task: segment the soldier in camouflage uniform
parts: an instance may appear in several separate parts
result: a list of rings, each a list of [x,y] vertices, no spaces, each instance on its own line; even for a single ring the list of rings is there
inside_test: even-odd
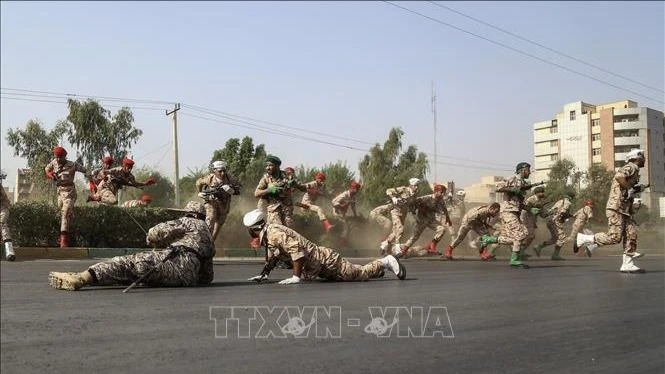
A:
[[[140,199],[132,200],[125,201],[121,206],[121,207],[126,208],[143,207],[147,206],[151,203],[152,199],[150,195],[145,194],[143,195],[142,195]]]
[[[90,194],[96,194],[101,183],[103,181],[106,179],[105,171],[111,169],[113,164],[114,160],[111,156],[107,156],[103,158],[103,162],[101,166],[96,168],[92,170],[91,175],[91,183],[89,184]]]
[[[361,187],[361,184],[352,180],[349,184],[349,188],[335,197],[331,202],[333,209],[333,215],[339,219],[342,223],[342,231],[340,235],[343,245],[347,245],[350,232],[350,227],[346,215],[350,207],[354,218],[361,217],[356,210],[356,196]]]
[[[294,218],[294,208],[295,204],[293,198],[295,190],[298,190],[302,192],[307,192],[304,184],[300,182],[295,173],[295,169],[292,167],[287,167],[284,169],[285,181],[285,186],[283,190],[283,201],[282,206],[284,226],[293,227],[295,223]]]
[[[299,283],[301,279],[312,280],[319,278],[338,281],[362,281],[380,277],[385,269],[393,271],[399,279],[405,279],[406,271],[402,264],[392,256],[387,256],[381,259],[375,260],[363,266],[352,264],[333,249],[317,245],[295,231],[283,225],[266,223],[265,213],[257,209],[246,214],[243,220],[244,225],[248,228],[251,236],[258,238],[260,243],[266,248],[268,255],[263,271],[257,276],[248,279],[250,280],[261,281],[267,278],[269,273],[274,267],[277,259],[289,260],[293,262],[293,276],[283,280],[278,284],[292,284]]]
[[[637,225],[633,219],[634,209],[633,203],[636,195],[645,190],[645,185],[639,183],[639,169],[645,166],[644,150],[634,149],[626,154],[626,164],[617,170],[612,182],[606,207],[606,214],[608,221],[608,231],[604,233],[596,233],[595,235],[577,234],[576,243],[578,247],[595,245],[602,246],[616,244],[622,241],[624,250],[620,271],[632,273],[645,272],[636,265],[634,260],[644,255],[637,252]]]
[[[521,161],[516,167],[516,174],[507,179],[504,186],[498,189],[497,192],[502,192],[504,201],[501,205],[500,217],[501,221],[501,230],[500,235],[496,236],[484,235],[481,239],[481,248],[485,248],[490,244],[512,245],[512,250],[509,265],[514,268],[529,268],[522,263],[524,247],[524,242],[528,235],[528,230],[521,220],[521,212],[524,208],[524,197],[527,191],[534,187],[527,179],[530,175],[530,164]]]
[[[9,261],[14,261],[16,257],[13,249],[13,245],[11,233],[9,229],[9,223],[8,225],[10,203],[9,199],[1,182],[6,178],[6,174],[4,172],[0,172],[0,235],[2,239],[5,257]]]
[[[204,205],[206,212],[206,222],[212,234],[214,243],[230,211],[231,196],[240,194],[240,188],[227,171],[227,166],[225,162],[218,160],[212,163],[211,167],[212,173],[198,179],[195,183],[198,192],[198,196],[204,199]],[[218,189],[215,193],[202,192],[210,189]]]
[[[128,158],[124,158],[122,161],[122,166],[108,169],[102,171],[104,178],[99,187],[99,192],[96,194],[89,195],[87,201],[99,202],[108,205],[118,205],[117,192],[124,186],[130,186],[138,188],[155,184],[156,180],[152,177],[144,182],[137,182],[132,172],[134,161]]]
[[[266,156],[265,169],[266,172],[259,182],[255,190],[254,195],[258,199],[257,208],[265,212],[268,223],[274,223],[285,224],[290,223],[286,216],[289,210],[284,201],[287,197],[285,192],[287,180],[284,172],[280,169],[281,161],[278,157],[271,155]],[[260,247],[256,238],[249,243],[251,247],[256,249]]]
[[[572,205],[571,200],[574,196],[574,192],[568,191],[566,195],[552,206],[546,214],[546,222],[550,235],[550,239],[539,244],[534,249],[538,257],[544,247],[554,244],[555,248],[552,256],[551,257],[552,260],[565,260],[560,255],[560,250],[567,240],[567,236],[564,231],[564,223],[571,217],[570,212]]]
[[[492,235],[493,231],[490,221],[500,212],[500,203],[494,203],[488,206],[480,206],[472,209],[467,212],[462,219],[458,232],[454,240],[445,250],[443,257],[449,260],[453,259],[453,251],[464,239],[469,232],[473,231],[479,235]],[[483,248],[483,252],[480,257],[485,260],[489,259],[490,255],[486,248]]]
[[[525,208],[522,212],[521,219],[527,229],[528,234],[524,242],[524,248],[527,249],[532,243],[535,238],[535,231],[537,227],[537,221],[538,217],[545,219],[545,215],[544,206],[546,202],[545,199],[545,189],[543,186],[539,186],[533,189],[534,194],[526,198],[524,202]]]
[[[61,217],[60,238],[59,242],[61,249],[69,246],[68,238],[69,224],[73,217],[74,207],[77,197],[76,188],[74,182],[76,172],[84,173],[86,179],[90,179],[87,169],[80,164],[70,161],[66,159],[67,152],[63,147],[57,146],[53,151],[55,157],[45,168],[46,177],[54,181],[57,187],[58,206],[61,208]]]
[[[320,206],[316,205],[316,202],[319,196],[327,196],[324,183],[326,179],[325,173],[320,172],[315,175],[315,180],[304,184],[305,192],[299,205],[302,208],[316,213],[323,226],[323,227],[326,232],[330,232],[333,226],[327,218],[324,211]]]
[[[148,244],[155,247],[165,247],[165,250],[143,252],[130,255],[114,257],[108,261],[92,265],[85,271],[78,273],[49,272],[49,284],[56,289],[75,291],[84,286],[101,286],[128,285],[136,281],[151,270],[156,269],[143,281],[144,285],[169,287],[207,285],[212,282],[214,275],[212,259],[215,253],[211,234],[205,222],[205,210],[200,202],[189,201],[184,209],[172,209],[186,213],[184,217],[158,224],[149,230],[146,239]]]
[[[408,212],[413,209],[413,204],[420,180],[417,178],[410,178],[408,186],[401,186],[387,189],[386,194],[391,199],[392,205],[390,212],[392,224],[392,232],[385,240],[381,242],[380,247],[382,252],[386,251],[393,242],[393,253],[399,253],[401,249],[400,241],[404,231],[404,221]]]
[[[573,252],[578,254],[579,249],[576,245],[576,239],[577,235],[591,218],[593,217],[593,200],[588,200],[584,202],[584,206],[574,213],[575,220],[572,226],[571,232],[567,240],[573,241]]]
[[[407,254],[409,249],[418,239],[426,227],[435,231],[434,236],[429,245],[428,250],[428,254],[438,254],[436,247],[446,231],[446,226],[451,227],[452,223],[444,199],[446,188],[443,184],[434,184],[433,193],[428,195],[417,197],[414,201],[413,205],[415,209],[416,225],[414,232],[401,249],[403,255]]]

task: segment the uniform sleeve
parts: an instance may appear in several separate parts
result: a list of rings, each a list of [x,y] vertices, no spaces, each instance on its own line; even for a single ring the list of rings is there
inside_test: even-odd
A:
[[[268,187],[268,183],[266,178],[265,177],[262,177],[257,186],[255,190],[255,195],[256,197],[260,190],[264,190]]]
[[[386,195],[392,198],[398,196],[398,192],[396,188],[390,188],[386,190]]]
[[[275,232],[268,234],[268,247],[269,251],[273,251],[278,250],[287,252],[285,254],[289,255],[293,261],[295,261],[305,256],[304,251],[300,247],[298,240],[296,238],[290,237],[284,232]]]
[[[341,206],[344,198],[346,194],[346,191],[345,191],[336,196],[332,201],[332,205],[336,207],[337,207]]]
[[[205,186],[209,185],[208,184],[207,180],[207,176],[204,176],[196,180],[195,185],[197,189],[198,192],[201,192]]]
[[[182,223],[177,220],[172,220],[174,221],[169,221],[158,224],[149,229],[147,237],[147,241],[152,244],[155,244],[159,246],[166,246],[172,242],[176,239],[182,237],[186,233],[186,229]]]
[[[53,171],[54,169],[54,162],[53,160],[51,161],[47,164],[45,168],[45,172]]]

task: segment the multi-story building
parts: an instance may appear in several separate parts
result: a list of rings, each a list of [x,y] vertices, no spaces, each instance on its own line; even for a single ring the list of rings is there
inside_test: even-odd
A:
[[[563,112],[556,115],[554,119],[534,124],[534,151],[535,161],[532,169],[533,173],[531,179],[535,181],[546,180],[551,167],[557,160],[565,158],[572,160],[580,171],[586,171],[592,164],[603,165],[609,170],[613,170],[625,164],[625,154],[636,147],[645,151],[646,163],[644,168],[640,170],[640,182],[652,186],[647,192],[655,192],[661,196],[665,188],[665,121],[663,112],[645,107],[639,107],[637,102],[626,100],[609,104],[595,105],[582,102],[576,102],[564,105]],[[646,204],[651,205],[651,199],[657,196],[643,196]]]

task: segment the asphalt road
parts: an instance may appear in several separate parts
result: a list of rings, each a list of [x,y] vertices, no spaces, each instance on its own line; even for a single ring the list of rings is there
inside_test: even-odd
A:
[[[384,278],[360,283],[316,282],[285,286],[274,283],[290,275],[288,270],[274,270],[269,284],[254,284],[244,280],[260,271],[261,264],[216,264],[216,281],[211,287],[182,289],[172,288],[137,288],[124,295],[121,288],[85,288],[77,292],[58,291],[47,286],[48,271],[80,271],[95,261],[31,261],[1,264],[1,373],[171,372],[176,373],[222,372],[229,373],[442,373],[665,373],[665,257],[641,258],[638,264],[649,271],[645,274],[619,274],[619,257],[606,257],[558,262],[533,260],[531,270],[508,269],[506,261],[483,263],[479,261],[444,262],[418,259],[405,260],[409,278],[402,282],[389,272]]]

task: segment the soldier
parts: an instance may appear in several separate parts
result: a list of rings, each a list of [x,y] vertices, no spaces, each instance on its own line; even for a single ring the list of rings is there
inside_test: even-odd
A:
[[[606,207],[606,214],[608,221],[608,231],[604,233],[596,233],[595,235],[577,234],[576,243],[578,247],[595,244],[599,246],[616,244],[623,241],[624,251],[620,271],[630,273],[645,272],[635,264],[634,260],[644,255],[637,252],[637,225],[633,219],[635,194],[639,194],[646,188],[644,184],[639,184],[639,169],[645,166],[644,150],[634,149],[626,154],[626,164],[617,170],[612,182]]]
[[[545,188],[542,186],[538,186],[533,189],[534,194],[524,200],[525,208],[522,213],[521,219],[527,229],[528,234],[524,242],[524,249],[528,248],[532,243],[535,238],[535,231],[537,227],[537,221],[538,217],[545,219],[544,205],[546,204],[545,197]],[[537,250],[537,254],[539,257],[539,251]]]
[[[140,199],[132,200],[125,201],[121,206],[121,207],[125,208],[142,207],[147,206],[151,203],[152,199],[150,195],[146,194],[143,194]]]
[[[8,223],[9,219],[9,214],[10,202],[8,197],[2,184],[2,180],[6,179],[6,175],[4,172],[0,172],[0,235],[4,244],[4,248],[5,258],[9,261],[14,261],[16,257],[13,248],[12,238]]]
[[[77,197],[76,188],[74,184],[75,174],[77,172],[83,173],[86,177],[86,179],[90,179],[87,169],[80,164],[70,161],[66,159],[67,152],[63,147],[57,146],[53,151],[55,157],[45,168],[46,177],[54,181],[57,187],[58,205],[61,209],[61,223],[59,244],[61,248],[69,247],[68,236],[69,224],[73,217],[74,207]]]
[[[408,186],[402,186],[386,189],[386,195],[391,198],[392,206],[390,211],[392,224],[392,233],[379,245],[382,252],[387,250],[391,243],[393,243],[393,253],[394,253],[400,250],[400,243],[404,230],[404,222],[407,212],[411,210],[420,181],[418,178],[410,178]]]
[[[282,209],[284,213],[284,225],[288,227],[293,227],[295,222],[294,219],[294,207],[293,194],[296,189],[302,192],[306,192],[305,186],[298,179],[295,173],[295,169],[292,167],[287,167],[284,169],[285,181],[285,187],[283,190],[283,198]]]
[[[361,217],[356,210],[356,196],[362,184],[352,180],[349,184],[349,188],[335,197],[331,203],[333,207],[333,215],[341,220],[343,225],[341,236],[341,240],[345,246],[348,242],[348,238],[350,230],[346,215],[350,207],[354,217]]]
[[[573,243],[573,252],[578,254],[579,248],[576,244],[576,239],[577,235],[591,218],[593,217],[593,200],[588,200],[584,202],[584,206],[577,211],[574,215],[575,219],[568,240],[571,240]]]
[[[454,240],[445,250],[443,257],[449,260],[453,259],[453,251],[464,239],[471,230],[482,236],[488,236],[492,234],[492,227],[490,224],[491,219],[500,213],[500,203],[493,203],[487,207],[486,205],[477,207],[470,210],[466,213],[462,219],[459,230]],[[485,247],[482,250],[481,258],[485,260],[490,259],[490,254]]]
[[[148,231],[146,240],[149,245],[156,247],[167,247],[162,251],[150,251],[115,257],[108,261],[92,265],[85,271],[78,273],[49,272],[49,284],[56,289],[75,291],[86,285],[97,286],[129,285],[151,271],[153,272],[142,281],[145,285],[171,287],[205,285],[212,282],[214,276],[212,258],[215,253],[211,234],[205,221],[205,209],[201,203],[189,201],[183,209],[170,209],[186,213],[184,217],[158,224]]]
[[[212,234],[213,242],[214,243],[230,211],[231,196],[240,194],[240,187],[229,174],[227,171],[227,166],[224,161],[218,160],[212,163],[211,167],[212,173],[198,179],[195,183],[198,192],[198,196],[204,199],[204,205],[206,212],[206,222]]]
[[[104,181],[106,177],[104,172],[112,167],[114,160],[111,156],[105,156],[103,160],[102,166],[99,167],[92,170],[91,175],[91,182],[89,185],[90,190],[90,194],[96,194],[100,185],[102,181]]]
[[[551,236],[549,240],[545,241],[540,244],[535,246],[534,250],[539,258],[541,252],[544,247],[554,244],[555,248],[551,258],[553,260],[564,260],[564,258],[560,257],[560,251],[562,247],[567,239],[563,226],[566,221],[570,218],[570,210],[572,206],[571,200],[575,195],[572,191],[568,191],[565,196],[554,204],[545,215],[546,217],[546,223]]]
[[[268,223],[273,223],[286,224],[285,218],[286,212],[286,208],[283,203],[285,196],[283,191],[286,186],[286,176],[284,172],[280,170],[281,161],[278,157],[271,155],[266,156],[265,169],[266,172],[259,182],[255,190],[254,195],[258,200],[257,208],[265,212]],[[249,245],[255,249],[260,247],[258,240],[255,238]]]
[[[392,202],[385,204],[381,205],[373,209],[369,214],[369,218],[380,225],[385,231],[385,236],[382,242],[381,249],[381,253],[383,253],[387,250],[388,246],[387,240],[391,233],[392,222],[390,218],[388,218],[393,208]]]
[[[305,210],[309,210],[317,214],[319,219],[321,222],[325,231],[329,233],[333,226],[327,218],[322,208],[315,204],[319,196],[327,196],[324,184],[326,177],[323,172],[318,172],[315,176],[315,180],[304,184],[306,191],[302,198],[301,203],[298,205]]]
[[[416,227],[412,235],[401,249],[403,255],[407,254],[409,249],[418,239],[426,227],[428,227],[436,232],[429,245],[428,250],[428,254],[439,254],[436,247],[446,231],[444,224],[451,228],[452,224],[444,199],[446,188],[443,184],[435,184],[433,190],[432,194],[421,196],[415,199],[413,205],[416,210],[415,214],[416,218]]]
[[[259,282],[268,278],[270,271],[274,268],[277,259],[291,260],[293,264],[293,276],[283,280],[278,284],[292,284],[299,283],[301,279],[313,280],[318,277],[330,280],[343,281],[362,281],[380,277],[384,269],[388,269],[394,272],[400,280],[406,279],[406,271],[403,265],[393,256],[388,256],[371,262],[363,266],[352,264],[333,249],[317,245],[295,231],[283,225],[266,223],[266,215],[259,209],[247,213],[242,221],[249,230],[251,236],[259,239],[260,244],[266,248],[268,254],[263,271],[257,276],[247,279]]]
[[[498,189],[497,192],[503,193],[503,202],[500,209],[501,229],[500,235],[496,236],[484,235],[481,239],[481,248],[485,248],[489,244],[493,244],[512,245],[512,250],[509,265],[514,268],[529,268],[521,262],[524,245],[524,241],[528,235],[528,231],[525,225],[521,221],[521,211],[524,207],[524,194],[534,186],[527,179],[530,175],[530,164],[525,162],[521,162],[516,165],[516,174],[507,179],[504,186]]]
[[[103,170],[104,179],[99,187],[99,193],[88,196],[87,202],[94,201],[109,205],[117,205],[118,201],[117,196],[117,192],[124,186],[130,186],[138,188],[155,184],[156,180],[152,177],[144,182],[137,182],[132,172],[134,161],[128,158],[124,158],[122,161],[122,166]]]

